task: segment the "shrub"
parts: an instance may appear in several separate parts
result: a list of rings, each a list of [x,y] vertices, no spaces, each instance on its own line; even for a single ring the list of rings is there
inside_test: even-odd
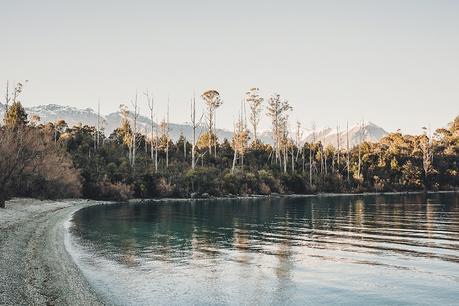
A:
[[[207,193],[217,196],[221,194],[218,178],[218,169],[212,168],[202,167],[198,167],[200,168],[191,169],[186,172],[184,181],[187,186],[189,193],[195,192],[196,193]]]
[[[99,192],[97,197],[97,199],[106,200],[125,201],[132,197],[133,195],[132,187],[126,184],[120,183],[112,183],[108,181],[103,181],[98,183],[96,188]]]
[[[258,173],[259,180],[259,184],[264,184],[269,187],[271,193],[272,192],[277,192],[282,193],[283,189],[280,183],[280,180],[274,177],[272,171],[268,170],[259,170]],[[259,189],[261,193],[261,188],[259,188]]]

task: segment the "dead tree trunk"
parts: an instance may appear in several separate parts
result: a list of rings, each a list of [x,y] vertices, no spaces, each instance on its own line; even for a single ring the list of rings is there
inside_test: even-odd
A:
[[[158,127],[156,127],[155,145],[155,158],[154,162],[155,166],[155,173],[159,172],[158,171],[158,152],[159,142]]]
[[[347,122],[346,131],[346,142],[347,162],[346,160],[347,168],[347,178],[348,184],[350,181],[350,156],[349,139],[349,133],[348,124]]]
[[[192,135],[191,162],[191,166],[193,170],[196,166],[196,130],[198,125],[196,121],[196,109],[195,98],[194,96],[191,102],[191,117],[192,131]]]
[[[309,158],[309,185],[312,186],[312,147],[310,144],[309,153],[310,151]]]
[[[169,130],[170,132],[169,125],[169,102],[168,100],[167,110],[167,114],[166,131],[166,168],[168,168],[169,164]]]
[[[137,121],[139,114],[137,101],[138,95],[136,91],[135,99],[133,105],[133,124],[132,143],[132,162],[131,166],[133,167],[135,166],[136,158],[136,153],[137,141],[136,137],[137,131]]]
[[[148,92],[146,92],[145,95],[147,98],[148,107],[150,111],[150,125],[151,131],[150,135],[151,149],[150,156],[151,154],[151,160],[154,161],[154,100],[152,95],[151,99]]]
[[[340,170],[340,137],[339,126],[337,126],[337,170],[338,174]]]

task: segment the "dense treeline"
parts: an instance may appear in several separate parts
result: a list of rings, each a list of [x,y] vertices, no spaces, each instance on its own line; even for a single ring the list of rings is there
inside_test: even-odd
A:
[[[243,110],[234,126],[233,140],[218,140],[215,133],[215,112],[222,103],[219,93],[213,89],[201,95],[206,107],[206,113],[202,118],[208,131],[196,136],[196,127],[204,124],[196,118],[195,100],[191,105],[191,118],[193,129],[193,140],[182,137],[175,142],[170,139],[168,119],[152,127],[148,135],[140,134],[137,127],[138,109],[136,96],[131,111],[125,106],[121,107],[122,121],[120,127],[106,137],[99,124],[95,127],[84,125],[70,127],[62,120],[52,123],[38,124],[39,118],[28,118],[17,97],[23,87],[19,84],[5,115],[4,124],[0,131],[0,200],[13,195],[27,195],[49,197],[81,196],[98,199],[125,199],[133,197],[182,197],[236,195],[247,194],[387,191],[450,190],[459,186],[458,164],[459,150],[459,116],[445,129],[437,129],[433,135],[404,135],[399,132],[391,133],[376,143],[364,141],[351,148],[345,145],[340,147],[323,146],[321,142],[301,143],[301,125],[297,125],[296,134],[292,136],[288,130],[288,115],[291,110],[288,102],[275,95],[267,100],[267,113],[273,124],[273,144],[262,144],[257,137],[257,127],[264,105],[256,87],[247,93],[246,101],[249,106],[249,116]],[[148,104],[153,118],[153,100],[146,94]]]

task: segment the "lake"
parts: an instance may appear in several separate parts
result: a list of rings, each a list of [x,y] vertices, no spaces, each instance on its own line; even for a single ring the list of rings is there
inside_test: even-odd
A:
[[[459,194],[431,194],[427,195],[408,195],[312,197],[294,197],[249,199],[154,201],[135,204],[98,205],[82,209],[75,214],[69,224],[67,248],[76,262],[95,289],[114,304],[195,305],[260,305],[361,304],[395,305],[418,304],[457,305],[459,298]]]

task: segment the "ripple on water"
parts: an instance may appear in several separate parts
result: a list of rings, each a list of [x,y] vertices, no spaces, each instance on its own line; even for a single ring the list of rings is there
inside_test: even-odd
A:
[[[108,297],[121,304],[187,304],[344,304],[455,304],[459,298],[459,202],[456,194],[434,194],[426,198],[420,195],[402,196],[368,196],[321,198],[287,198],[244,200],[216,200],[189,202],[176,202],[141,204],[127,204],[96,206],[83,209],[74,215],[71,228],[73,245],[77,262],[91,282]]]

